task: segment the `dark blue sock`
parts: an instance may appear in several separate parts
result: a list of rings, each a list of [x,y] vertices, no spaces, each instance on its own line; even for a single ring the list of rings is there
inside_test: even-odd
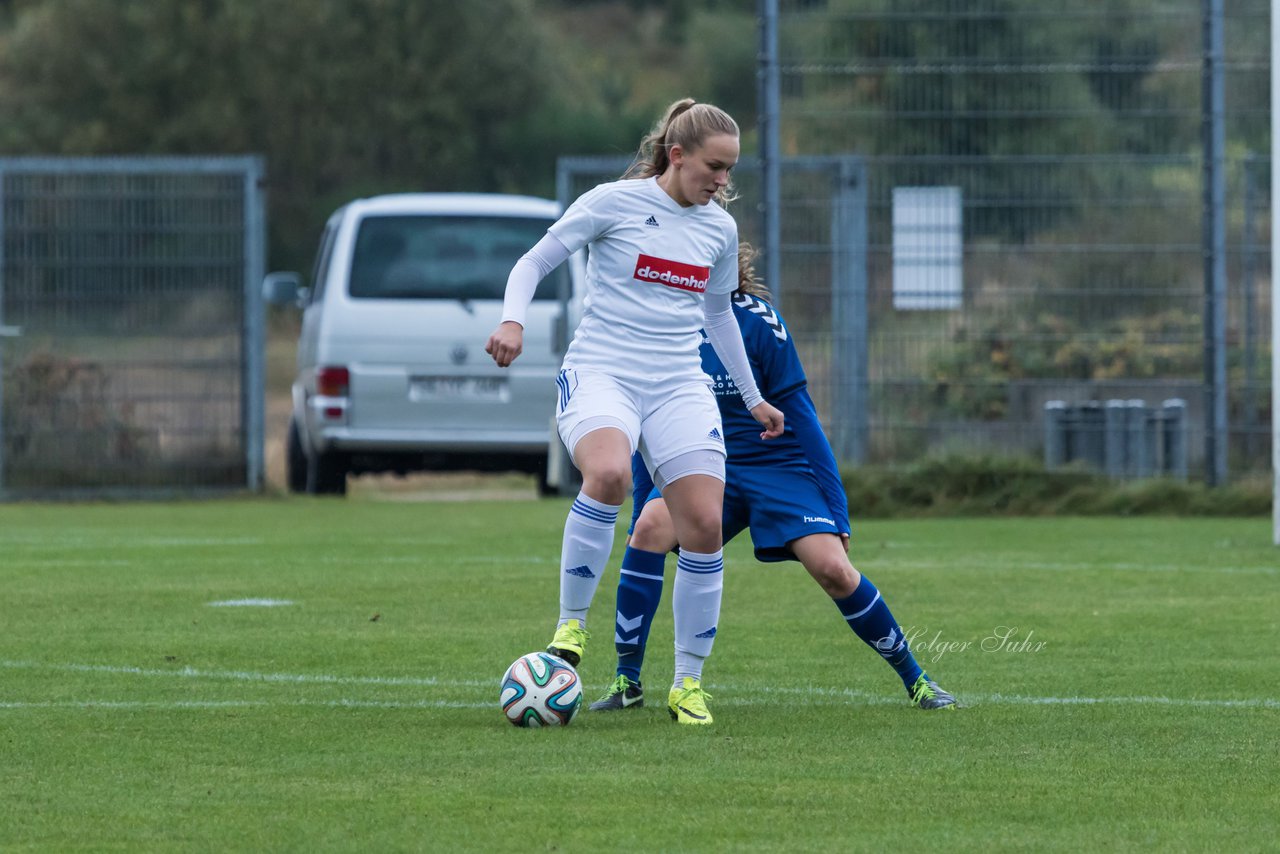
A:
[[[864,575],[855,591],[846,598],[834,600],[841,613],[857,636],[876,651],[883,659],[893,667],[909,690],[923,672],[910,651],[905,635],[872,582]]]
[[[652,620],[660,602],[663,586],[663,574],[666,555],[627,547],[623,557],[617,595],[615,634],[615,646],[618,657],[617,673],[638,683]]]

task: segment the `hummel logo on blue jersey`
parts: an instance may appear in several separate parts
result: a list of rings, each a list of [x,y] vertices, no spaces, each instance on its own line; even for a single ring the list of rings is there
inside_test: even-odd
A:
[[[650,215],[645,221],[645,225],[653,227],[659,227],[659,223],[653,215]]]
[[[713,428],[708,432],[708,437],[717,440],[722,441],[722,437],[718,428]]]
[[[781,341],[787,341],[787,330],[775,312],[769,304],[758,298],[749,294],[743,293],[733,298],[734,304],[762,318],[771,329],[776,338]]]
[[[707,639],[714,638],[716,634],[716,627],[713,626],[709,629],[703,632],[699,633],[695,635],[696,638]]]
[[[565,573],[574,576],[584,578],[594,578],[595,576],[586,564],[574,567],[565,569]]]

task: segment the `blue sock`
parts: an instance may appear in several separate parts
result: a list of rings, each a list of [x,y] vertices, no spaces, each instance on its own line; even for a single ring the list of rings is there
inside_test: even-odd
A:
[[[615,636],[615,647],[618,657],[617,674],[638,683],[652,620],[658,608],[663,588],[663,574],[666,555],[641,550],[627,546],[623,557],[617,593]]]
[[[861,640],[871,647],[888,663],[893,667],[909,690],[923,672],[911,653],[905,636],[874,584],[864,575],[855,591],[844,599],[834,600],[850,627]]]

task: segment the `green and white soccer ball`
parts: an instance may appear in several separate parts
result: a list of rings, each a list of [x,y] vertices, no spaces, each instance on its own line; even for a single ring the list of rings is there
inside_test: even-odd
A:
[[[565,726],[572,722],[582,705],[582,690],[577,671],[567,662],[546,652],[538,651],[521,656],[508,668],[502,679],[500,699],[504,714],[514,726],[524,727]]]

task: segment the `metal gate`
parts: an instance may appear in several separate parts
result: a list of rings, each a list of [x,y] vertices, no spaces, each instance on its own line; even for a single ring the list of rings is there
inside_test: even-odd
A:
[[[837,457],[850,462],[863,460],[868,439],[867,373],[868,369],[867,301],[867,189],[864,159],[850,155],[782,158],[780,281],[767,283],[792,332],[808,376],[809,389]],[[557,195],[565,207],[596,184],[618,179],[631,163],[628,157],[565,157],[557,162]],[[762,179],[759,159],[743,156],[733,172],[738,198],[727,207],[738,223],[740,238],[763,250],[761,217]],[[756,272],[763,276],[764,264]]]
[[[265,221],[262,159],[255,157],[133,157],[125,158],[0,158],[0,498],[152,494],[261,487],[263,475],[264,342],[263,305],[258,293],[264,270]]]
[[[895,466],[947,451],[1038,457],[1044,448],[1044,404],[1053,401],[1100,410],[1105,401],[1186,402],[1188,467],[1211,483],[1262,476],[1270,469],[1269,282],[1270,159],[1258,155],[1268,147],[1271,80],[1268,4],[1181,0],[1155,5],[1077,1],[1063,4],[926,2],[906,4],[771,0],[773,32],[764,32],[759,71],[780,90],[760,120],[804,154],[859,152],[868,172],[868,283],[871,417],[867,461]]]

